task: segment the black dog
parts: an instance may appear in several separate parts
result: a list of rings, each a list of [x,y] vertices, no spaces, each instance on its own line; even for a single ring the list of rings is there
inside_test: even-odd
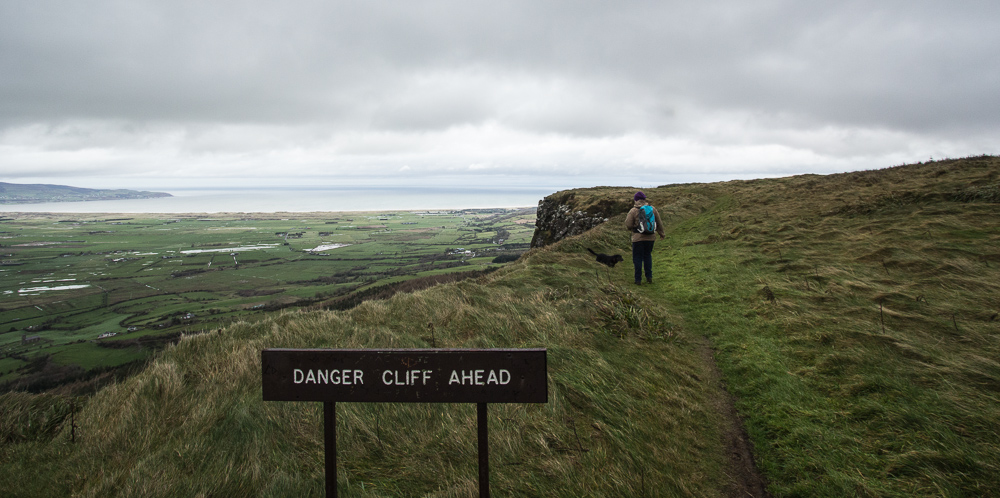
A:
[[[595,255],[598,262],[613,268],[618,262],[622,262],[624,259],[621,255],[617,254],[613,255],[601,254],[594,252],[592,249],[588,248],[587,249],[590,253]]]

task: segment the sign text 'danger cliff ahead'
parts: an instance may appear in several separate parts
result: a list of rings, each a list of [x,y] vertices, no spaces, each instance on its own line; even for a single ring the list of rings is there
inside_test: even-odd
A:
[[[262,352],[263,394],[265,400],[280,401],[438,402],[513,403],[543,403],[547,401],[546,349],[443,350],[439,349],[392,350],[309,350],[269,349]]]

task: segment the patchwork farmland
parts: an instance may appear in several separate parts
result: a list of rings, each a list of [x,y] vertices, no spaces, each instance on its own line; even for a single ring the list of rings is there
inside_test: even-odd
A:
[[[183,335],[217,329],[235,321],[288,308],[315,307],[343,307],[388,286],[419,278],[491,270],[525,251],[534,229],[535,208],[420,212],[362,213],[307,213],[187,215],[107,215],[5,214],[0,220],[0,388],[41,390],[74,380],[86,379],[130,363],[144,361],[153,350]]]

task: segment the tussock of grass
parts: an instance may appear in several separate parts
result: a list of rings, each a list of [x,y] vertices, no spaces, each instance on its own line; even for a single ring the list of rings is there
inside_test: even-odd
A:
[[[816,178],[804,177],[719,184],[708,213],[673,226],[660,259],[668,276],[662,297],[678,306],[691,329],[711,335],[730,387],[737,396],[773,492],[777,496],[879,496],[954,495],[983,496],[1000,494],[999,384],[1000,323],[989,320],[1000,305],[996,299],[1000,265],[990,263],[1000,229],[997,204],[988,198],[958,195],[979,182],[995,181],[1000,165],[998,158],[972,159]]]
[[[582,253],[576,241],[532,252],[520,262],[478,279],[443,285],[381,301],[368,301],[348,311],[291,313],[256,323],[239,323],[215,333],[187,337],[165,351],[141,374],[100,391],[78,416],[79,440],[70,444],[65,430],[2,448],[0,486],[26,496],[75,494],[79,496],[320,496],[323,482],[322,411],[319,403],[262,402],[260,391],[260,351],[265,348],[400,348],[435,347],[545,347],[549,349],[550,400],[544,405],[490,405],[491,473],[494,496],[717,496],[726,485],[717,416],[706,402],[718,386],[706,385],[705,367],[678,317],[623,285],[622,272],[608,272]],[[476,414],[473,405],[339,403],[338,408],[339,485],[344,496],[475,496],[477,492]],[[618,236],[599,231],[586,244],[609,243]],[[30,470],[33,477],[15,484],[7,479]]]
[[[100,391],[78,415],[79,442],[70,444],[59,398],[8,394],[1,399],[0,487],[15,496],[315,496],[322,493],[322,410],[319,404],[261,402],[259,351],[267,347],[546,347],[549,351],[549,404],[490,406],[492,480],[494,496],[721,496],[731,490],[719,414],[712,402],[720,394],[696,344],[707,335],[757,451],[756,458],[774,496],[1000,496],[1000,324],[997,294],[1000,277],[1000,210],[993,192],[1000,176],[1000,158],[980,157],[846,174],[661,187],[645,191],[667,221],[668,238],[655,244],[656,285],[633,288],[629,264],[610,270],[594,262],[585,248],[627,255],[629,246],[620,215],[584,234],[526,254],[519,262],[479,278],[369,302],[344,312],[299,312],[182,340],[135,377]],[[475,410],[471,405],[339,403],[340,490],[344,496],[474,496],[476,492]],[[563,194],[576,208],[600,210],[632,195],[630,189],[604,187]],[[23,432],[18,423],[36,420],[45,429]]]

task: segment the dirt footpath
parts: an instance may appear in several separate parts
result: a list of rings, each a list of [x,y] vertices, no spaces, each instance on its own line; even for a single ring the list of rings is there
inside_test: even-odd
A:
[[[741,419],[735,408],[733,397],[729,393],[714,358],[714,352],[707,337],[698,344],[701,355],[705,362],[710,378],[705,380],[717,386],[716,394],[711,401],[718,413],[723,414],[724,425],[720,428],[728,461],[726,472],[730,480],[724,488],[725,496],[732,498],[762,498],[771,496],[767,491],[766,481],[756,466],[752,446]]]

